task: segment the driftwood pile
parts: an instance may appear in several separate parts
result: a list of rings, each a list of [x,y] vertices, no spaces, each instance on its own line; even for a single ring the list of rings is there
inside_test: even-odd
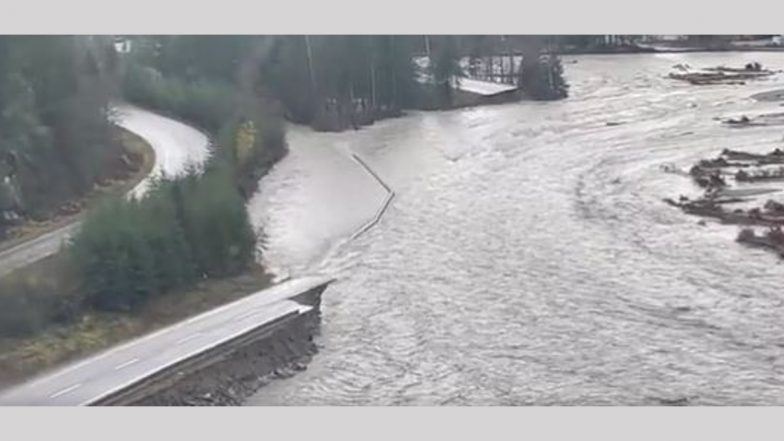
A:
[[[759,154],[725,149],[717,158],[701,160],[690,169],[689,174],[696,184],[705,189],[703,195],[695,200],[681,195],[677,201],[666,197],[665,202],[680,209],[689,214],[716,219],[722,223],[747,226],[738,234],[737,241],[745,244],[772,249],[784,258],[784,203],[768,199],[762,206],[748,209],[729,209],[725,205],[750,201],[749,197],[740,191],[729,190],[730,182],[743,183],[784,180],[784,151],[777,148],[766,154]],[[767,228],[763,234],[757,234],[753,228],[754,226]],[[779,167],[769,167],[780,163]]]
[[[688,82],[693,85],[713,85],[717,84],[730,85],[744,85],[747,81],[767,77],[774,74],[776,72],[763,68],[760,63],[753,62],[746,65],[742,68],[735,68],[722,66],[705,68],[701,71],[696,72],[690,71],[689,67],[684,65],[676,65],[675,68],[679,70],[679,73],[670,73],[669,78]]]

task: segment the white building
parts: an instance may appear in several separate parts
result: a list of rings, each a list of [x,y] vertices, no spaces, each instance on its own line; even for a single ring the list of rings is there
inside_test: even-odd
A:
[[[114,43],[115,48],[118,53],[129,53],[131,49],[132,45],[131,40],[124,38],[120,37],[116,37]]]

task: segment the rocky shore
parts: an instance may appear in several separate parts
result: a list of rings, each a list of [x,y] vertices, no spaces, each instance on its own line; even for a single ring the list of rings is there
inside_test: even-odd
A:
[[[246,398],[273,380],[293,376],[296,372],[305,370],[312,357],[318,351],[313,339],[318,327],[318,313],[315,309],[309,313],[280,329],[268,337],[243,347],[229,354],[207,367],[182,378],[174,384],[153,394],[130,404],[144,406],[240,406]]]
[[[253,341],[210,361],[208,365],[192,371],[179,373],[177,378],[170,380],[164,385],[157,385],[155,389],[141,397],[122,404],[137,406],[234,406],[241,405],[246,398],[273,380],[292,376],[297,372],[305,370],[313,355],[318,352],[314,339],[319,330],[320,313],[317,307],[283,325],[267,336]]]

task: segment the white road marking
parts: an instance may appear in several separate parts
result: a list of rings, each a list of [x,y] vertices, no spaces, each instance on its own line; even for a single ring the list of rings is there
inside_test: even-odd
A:
[[[79,369],[85,366],[96,362],[109,356],[128,349],[145,341],[158,337],[171,331],[173,327],[157,331],[107,350],[97,355],[82,361],[72,366],[68,366],[62,370],[54,373],[45,377],[40,378],[30,383],[30,386],[42,384],[50,381],[56,378]]]
[[[55,398],[62,395],[72,391],[80,387],[82,385],[80,384],[76,384],[61,390],[51,395],[50,394],[50,398]]]
[[[117,370],[119,370],[123,368],[131,365],[139,361],[139,358],[135,358],[133,359],[116,366],[114,369]]]
[[[91,359],[87,359],[76,364],[65,368],[52,374],[45,377],[41,377],[29,383],[29,387],[34,387],[57,378],[82,367],[94,361]]]
[[[126,382],[115,387],[105,390],[81,403],[81,406],[89,405],[113,393],[124,389],[157,372],[159,372],[183,360],[186,360],[198,353],[203,353],[215,348],[236,337],[247,334],[252,330],[258,328],[259,324],[254,324],[238,329],[234,329],[234,331],[214,341],[207,345],[203,345],[197,349],[190,350],[189,352],[161,364],[147,371],[140,374]],[[292,310],[292,305],[299,305],[293,301],[283,301],[275,305],[271,305],[271,309],[267,312],[265,320],[272,320],[280,318],[296,311],[297,307]],[[198,333],[189,337],[195,337]]]
[[[82,401],[79,405],[86,405],[125,388],[153,374],[200,353],[210,350],[238,336],[243,335],[267,322],[292,313],[301,313],[312,308],[292,301],[289,297],[321,285],[330,283],[335,279],[320,275],[296,279],[262,290],[235,303],[227,304],[216,309],[228,312],[232,309],[244,309],[239,315],[252,313],[257,315],[259,323],[251,323],[246,320],[240,321],[228,314],[223,320],[225,325],[218,334],[208,327],[200,333],[194,329],[175,344],[180,344],[198,337],[204,337],[202,343],[198,345],[193,344],[172,348],[169,342],[177,338],[172,335],[170,340],[165,338],[162,343],[166,344],[165,360],[142,370],[142,365],[132,373],[133,378],[107,390],[100,391],[93,396],[86,392],[78,396],[73,394],[63,399],[76,402],[74,397]],[[91,358],[83,360],[60,371],[21,386],[10,391],[0,391],[0,403],[19,397],[29,396],[33,393],[30,389],[33,385],[44,393],[55,391],[48,397],[51,400],[69,393],[78,388],[83,387],[84,383],[74,384],[79,378],[74,378],[70,381],[62,377],[77,370],[89,377],[110,376],[110,372],[119,370],[131,364],[131,358],[137,356],[140,360],[132,362],[145,361],[140,344],[177,330],[181,331],[180,335],[185,335],[186,325],[182,322],[111,349]],[[110,356],[122,356],[118,360],[129,360],[123,364],[116,366],[104,359]],[[43,383],[63,379],[59,385],[46,388]],[[88,365],[96,366],[95,373],[84,372]],[[59,390],[54,388],[69,383],[69,387]],[[104,363],[95,363],[103,359]]]
[[[192,334],[177,341],[176,344],[181,344],[193,339],[196,338],[201,335],[201,333],[197,333],[199,332]]]
[[[37,387],[77,370],[123,351],[128,351],[142,343],[148,341],[184,327],[191,323],[221,312],[230,308],[235,308],[242,304],[249,303],[258,303],[258,306],[266,306],[277,301],[275,291],[282,292],[288,286],[290,291],[296,291],[301,290],[300,285],[308,286],[316,281],[320,281],[325,283],[334,281],[334,279],[319,275],[285,280],[264,290],[231,303],[229,303],[187,320],[151,333],[107,350],[73,365],[64,367],[63,369],[33,380],[25,387]],[[255,295],[264,292],[269,301],[259,302]],[[182,343],[196,337],[192,335],[176,343]]]

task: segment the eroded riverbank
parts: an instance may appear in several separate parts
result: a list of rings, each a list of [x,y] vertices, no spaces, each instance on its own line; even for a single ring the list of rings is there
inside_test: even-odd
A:
[[[247,404],[511,404],[784,404],[784,297],[779,293],[784,271],[774,255],[734,244],[739,227],[710,223],[698,226],[695,218],[667,205],[661,198],[682,194],[693,197],[703,191],[687,176],[674,176],[661,170],[665,163],[683,169],[726,148],[765,153],[782,137],[781,127],[765,126],[734,131],[714,119],[775,111],[779,103],[752,100],[750,95],[783,87],[781,75],[742,86],[714,85],[696,87],[666,78],[673,64],[687,63],[693,66],[742,65],[752,60],[780,70],[784,63],[777,54],[713,53],[581,57],[565,71],[572,88],[569,100],[555,103],[520,103],[447,112],[413,114],[352,133],[320,134],[304,131],[290,136],[291,154],[265,178],[253,215],[269,236],[266,242],[271,267],[295,274],[313,266],[340,277],[324,294],[322,335],[316,342],[321,348],[306,371],[262,388]],[[358,152],[395,189],[397,197],[380,223],[353,242],[344,241],[352,230],[376,210],[384,194],[347,160],[350,152]]]

